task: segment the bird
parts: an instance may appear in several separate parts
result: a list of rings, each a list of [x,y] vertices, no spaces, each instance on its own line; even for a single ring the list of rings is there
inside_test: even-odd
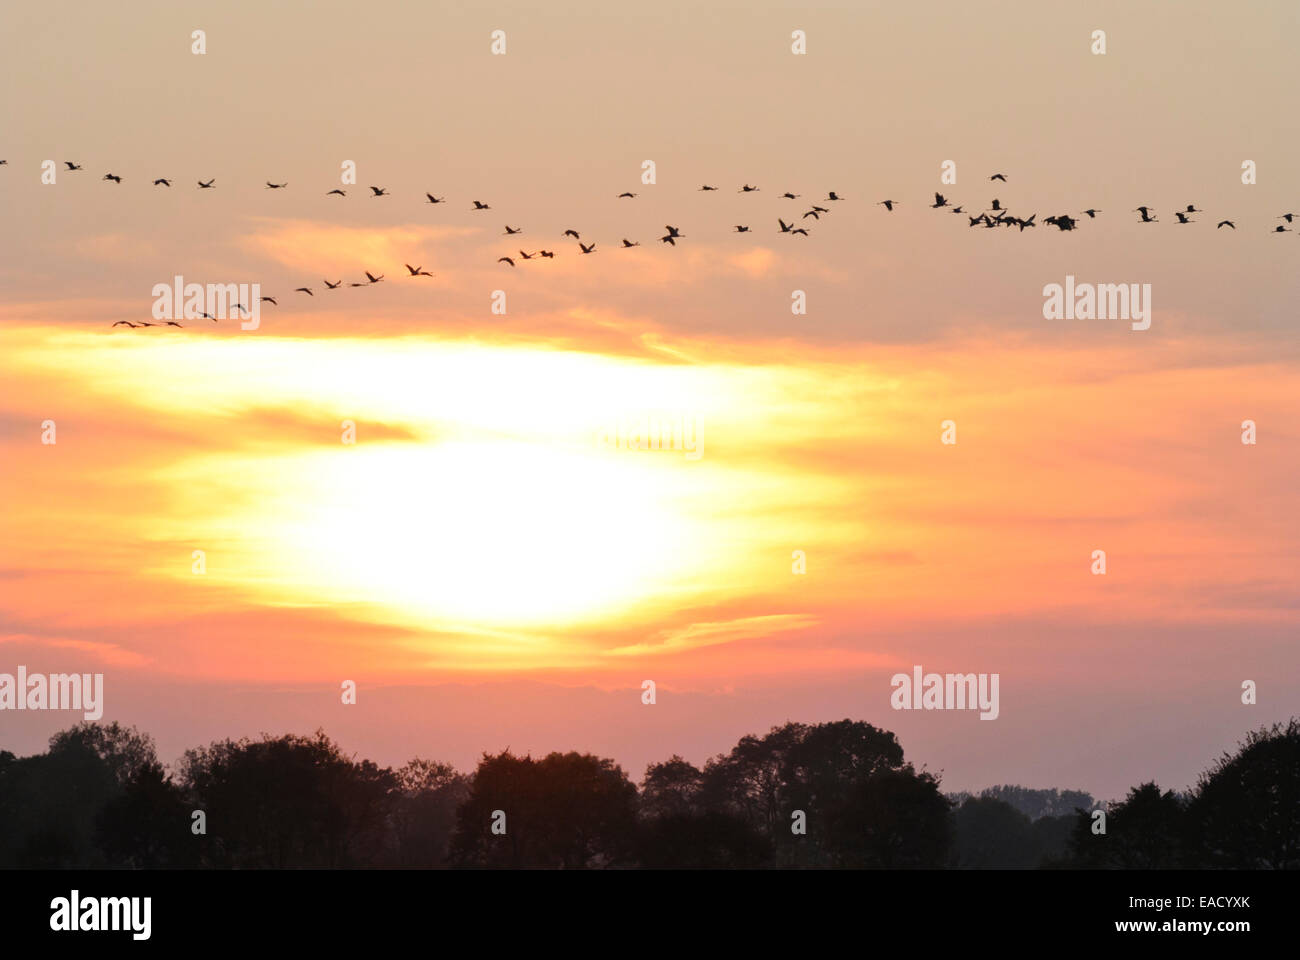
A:
[[[964,207],[959,205],[953,208],[951,212],[954,214],[960,214],[964,213]]]
[[[425,271],[420,266],[414,267],[408,264],[404,264],[409,273],[410,276],[427,276],[432,277],[432,274]]]
[[[74,171],[81,170],[84,168],[82,166],[73,162],[69,161],[64,161],[66,167],[68,171]]]
[[[1007,178],[1005,174],[1000,173],[996,173],[988,178],[991,181],[999,181],[1006,182]]]
[[[510,235],[517,234],[521,232],[521,228],[513,228],[506,224],[505,227],[505,235]]]
[[[665,228],[668,232],[668,235],[677,238],[681,238],[682,236],[679,231],[679,229],[675,227],[670,225],[666,225]]]
[[[758,191],[760,188],[750,185],[746,183],[739,192],[743,193],[754,192]]]
[[[1295,217],[1300,215],[1292,213],[1288,213],[1280,216],[1279,219],[1283,219],[1290,223],[1292,222]]]
[[[110,325],[113,327],[120,325],[125,325],[131,328],[135,328],[136,324],[124,320],[120,320]]]
[[[618,195],[618,198],[636,198],[637,194],[630,192],[625,192]]]
[[[995,211],[1003,210],[1004,208],[1000,205],[1000,201],[998,198],[994,198],[991,205],[991,209]]]
[[[969,226],[973,228],[987,218],[982,213],[980,216],[968,217],[969,221]]]
[[[1091,219],[1095,219],[1096,214],[1103,211],[1093,208],[1088,209],[1081,212],[1085,214]]]
[[[120,184],[122,180],[120,176],[110,173],[106,173],[102,179],[106,181],[112,181],[118,184]]]
[[[809,235],[807,230],[802,228],[798,228],[790,231],[791,235],[798,234],[802,235],[806,237]]]
[[[1286,232],[1290,232],[1289,228],[1279,225],[1272,231],[1276,233]]]
[[[935,192],[935,201],[931,206],[934,208],[938,208],[949,205],[948,201],[941,193]]]
[[[660,241],[675,246],[675,239],[673,235],[670,234],[660,238]]]
[[[715,191],[719,189],[715,186],[703,185],[698,189],[701,191]]]
[[[446,198],[438,198],[430,193],[426,193],[426,197],[428,198],[427,202],[434,204],[444,202]]]
[[[274,297],[266,296],[260,297],[260,302],[269,302],[274,305],[278,306],[278,302]]]
[[[545,250],[540,250],[539,255],[544,258],[554,258],[554,252]]]
[[[499,258],[497,262],[503,262],[513,267],[516,265],[513,259],[507,256],[504,256]]]
[[[895,204],[899,203],[899,201],[893,200],[885,200],[883,201],[879,201],[876,205],[882,205],[886,206],[887,211],[892,212]]]
[[[519,252],[521,259],[528,260],[535,258],[535,254],[530,254],[521,249]]]
[[[146,321],[138,321],[136,326],[146,327],[150,327],[158,324]]]
[[[792,225],[787,224],[780,218],[778,218],[778,222],[780,226],[780,232],[787,233],[791,231]]]
[[[588,254],[594,251],[596,244],[597,243],[593,242],[589,245],[585,245],[579,242],[580,249],[582,254]]]
[[[623,248],[629,248],[641,245],[639,242],[634,242],[630,241],[625,238],[622,241]]]
[[[1145,206],[1142,206],[1138,208],[1134,208],[1134,212],[1141,212],[1141,222],[1147,223],[1152,222],[1159,222],[1156,218],[1150,216],[1149,208]]]
[[[1235,230],[1235,223],[1229,220],[1222,220],[1216,225],[1216,230],[1225,226]]]
[[[201,318],[211,319],[214,322],[218,322],[218,319],[210,314],[205,312],[201,312]]]
[[[740,233],[750,232],[750,227],[742,225],[735,225],[735,232]]]
[[[1189,204],[1186,208],[1185,212],[1190,214],[1191,213],[1204,212],[1203,210],[1199,210],[1193,206],[1195,204]]]
[[[266,186],[267,189],[281,189],[287,187],[287,182],[278,184],[267,181]]]
[[[208,189],[214,187],[215,177],[206,182],[199,180],[198,183],[199,188]]]
[[[816,208],[815,208],[803,214],[803,218],[806,218],[810,216],[814,217],[814,219],[821,219]]]
[[[368,271],[363,271],[371,284],[379,282],[384,279],[384,275],[374,276]]]
[[[172,321],[168,320],[170,321],[165,321],[165,325],[173,326],[179,328],[183,326],[182,324],[176,321]]]
[[[792,192],[787,192],[781,195],[782,198],[796,199],[801,195],[790,193]]]
[[[326,280],[321,281],[326,285],[327,288],[332,290],[337,288],[342,285],[342,280],[332,283]]]
[[[314,296],[314,295],[311,289],[307,287],[301,287],[299,288],[295,288],[295,292],[303,292],[309,295]]]
[[[248,313],[247,309],[241,304],[237,303],[232,305],[231,309],[240,311],[242,313]]]
[[[826,199],[830,201],[837,201],[843,198],[839,197],[835,191],[830,191]]]
[[[158,178],[153,181],[153,186],[162,185],[167,187],[171,187],[171,181],[166,178]]]
[[[346,191],[337,188],[327,192],[326,196],[333,195],[346,196]]]
[[[355,288],[358,287],[364,287],[369,285],[365,283],[356,282],[352,282],[348,285]]]
[[[482,201],[475,200],[473,209],[476,210],[486,210],[490,209],[490,206],[481,202]]]
[[[562,235],[563,236],[571,236],[576,240],[580,241],[580,237],[579,233],[575,230],[571,229],[566,229]]]
[[[384,188],[373,186],[368,187],[372,192],[372,198],[389,195],[389,192]]]
[[[1180,224],[1185,224],[1193,222],[1197,222],[1190,219],[1186,213],[1180,211],[1175,214]]]

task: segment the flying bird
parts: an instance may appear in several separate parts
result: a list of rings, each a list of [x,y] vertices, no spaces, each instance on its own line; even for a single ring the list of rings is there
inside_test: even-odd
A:
[[[168,320],[170,321],[165,321],[165,325],[173,326],[178,328],[184,326],[178,322]]]
[[[1145,205],[1138,208],[1134,208],[1134,212],[1141,212],[1141,222],[1145,223],[1154,222],[1158,222],[1158,220],[1150,215],[1149,209]]]
[[[988,178],[991,181],[997,181],[1006,182],[1007,178],[1005,174],[1000,173],[996,173]]]
[[[801,195],[790,193],[792,192],[787,192],[781,195],[782,198],[795,199]]]
[[[512,235],[517,234],[521,232],[521,228],[513,228],[506,224],[505,227],[505,235]]]
[[[503,256],[496,261],[506,263],[512,267],[514,267],[515,263],[513,259],[507,256]]]
[[[372,198],[389,195],[389,192],[384,188],[373,186],[368,187],[372,192]]]
[[[1277,233],[1286,232],[1290,232],[1290,229],[1281,225],[1278,225],[1273,232]]]
[[[344,282],[341,280],[335,283],[331,283],[326,280],[321,281],[326,285],[328,289],[335,289],[339,287]]]
[[[428,198],[427,202],[434,204],[444,202],[446,198],[438,198],[430,193],[426,193],[426,197]]]
[[[208,189],[214,187],[215,177],[206,182],[199,180],[198,183],[199,188]]]
[[[935,201],[931,206],[934,208],[940,208],[949,205],[948,201],[941,193],[935,192]]]
[[[371,284],[379,282],[384,279],[384,275],[374,276],[368,271],[363,271]]]
[[[735,225],[735,232],[740,233],[750,232],[750,227],[742,225]]]
[[[153,186],[162,185],[167,187],[171,187],[171,181],[166,178],[158,178],[153,181]]]
[[[530,254],[521,249],[519,252],[521,258],[525,260],[529,260],[533,259],[537,255],[533,254]]]
[[[118,184],[120,184],[123,179],[119,176],[111,173],[106,173],[102,179],[106,181],[112,181]]]
[[[641,245],[639,242],[634,242],[627,240],[625,237],[622,241],[623,248],[629,248]]]
[[[84,168],[80,165],[69,161],[64,161],[68,171],[82,170]]]
[[[700,187],[700,191],[716,191],[718,188],[715,186],[704,185]]]
[[[826,199],[830,201],[837,201],[843,198],[839,197],[835,191],[830,191]]]
[[[473,209],[476,210],[486,210],[490,209],[490,206],[479,201],[475,200]]]
[[[618,198],[636,198],[637,194],[630,192],[625,192],[618,195]]]
[[[425,276],[432,277],[432,274],[425,271],[420,266],[414,267],[408,264],[404,264],[409,273],[410,276]]]
[[[123,320],[121,320],[116,322],[111,325],[113,327],[120,325],[125,325],[131,328],[135,328],[136,324]]]
[[[597,243],[593,242],[589,245],[585,245],[579,242],[580,249],[582,254],[588,254],[594,251],[596,244]]]
[[[287,182],[278,184],[267,181],[266,186],[267,189],[281,189],[287,187]]]
[[[1186,224],[1196,221],[1191,220],[1185,212],[1176,212],[1176,216],[1180,224]]]
[[[780,226],[780,232],[787,233],[791,231],[792,225],[787,224],[780,218],[778,218],[778,222]]]
[[[1081,212],[1085,214],[1091,219],[1095,219],[1096,214],[1103,211],[1093,208],[1088,209]]]
[[[821,219],[816,208],[815,208],[803,214],[803,218],[806,218],[810,216],[814,217],[814,219]]]
[[[299,288],[295,288],[295,292],[303,292],[309,295],[314,296],[314,295],[311,289],[307,287],[301,287]]]
[[[327,192],[326,196],[333,195],[346,196],[346,191],[337,188]]]
[[[566,229],[562,235],[563,236],[570,236],[577,240],[581,241],[579,234],[576,230],[570,229]]]
[[[758,191],[760,188],[750,185],[746,183],[739,192],[745,193]]]
[[[1292,213],[1288,213],[1280,216],[1279,219],[1283,219],[1290,223],[1292,222],[1295,217],[1300,215]]]
[[[540,250],[539,255],[544,258],[554,258],[554,252],[545,250]]]
[[[670,225],[666,225],[665,228],[668,232],[668,235],[677,238],[681,238],[682,236],[679,231],[679,229],[675,227]]]
[[[1222,220],[1216,225],[1216,230],[1225,226],[1235,230],[1235,223],[1229,220]]]
[[[887,211],[892,212],[895,204],[900,202],[895,200],[884,200],[886,201],[881,201],[876,205],[882,205],[886,206]]]
[[[269,302],[273,304],[278,306],[278,302],[274,297],[266,296],[260,297],[260,302]]]
[[[798,234],[806,237],[809,235],[807,230],[803,228],[797,228],[790,231],[792,235]]]

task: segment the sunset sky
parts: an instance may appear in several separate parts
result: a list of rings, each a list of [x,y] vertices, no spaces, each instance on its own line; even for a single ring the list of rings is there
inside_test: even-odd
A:
[[[1300,513],[1297,509],[1300,231],[1270,233],[1298,203],[1300,13],[1293,2],[1159,4],[692,4],[177,3],[53,3],[0,10],[0,449],[0,671],[103,672],[105,716],[151,732],[165,761],[214,738],[324,728],[349,751],[389,764],[420,754],[470,769],[482,751],[577,749],[614,757],[638,781],[647,763],[678,753],[697,763],[785,720],[860,719],[897,732],[909,757],[958,791],[1008,782],[1117,796],[1141,779],[1180,789],[1249,729],[1295,714],[1300,703]],[[178,276],[197,283],[258,283],[267,296],[256,332],[227,320],[137,330],[110,324],[150,319],[153,286]],[[891,711],[889,677],[917,665],[939,672],[1000,673],[1001,714]],[[1070,274],[1086,282],[1151,284],[1153,325],[1137,333],[1123,320],[1044,320],[1043,287]],[[689,426],[701,454],[611,448],[601,434],[646,419]],[[32,753],[80,714],[0,713],[0,748]],[[993,199],[1040,222],[1032,231],[968,229],[965,217],[927,207],[936,189],[978,214]],[[1066,234],[1041,221],[1092,207],[1102,212]],[[554,249],[554,260],[496,263],[520,250]],[[809,227],[808,238],[778,234],[777,217]],[[359,683],[357,705],[340,704],[341,681]],[[1240,704],[1243,680],[1259,683],[1259,704]],[[1092,30],[1107,31],[1107,55],[1089,53]],[[808,55],[791,55],[794,29],[807,31]],[[1173,222],[1188,203],[1204,210],[1193,225]],[[668,223],[686,236],[675,248],[658,242]],[[1257,163],[1258,184],[1241,184],[1241,161]],[[507,32],[507,54],[489,53],[494,29]],[[644,679],[659,685],[655,706],[639,701]],[[793,290],[807,292],[807,315],[791,314]],[[1089,572],[1096,549],[1107,551],[1107,575]],[[344,161],[357,164],[357,185],[339,184]],[[943,161],[956,162],[957,184],[939,183]],[[40,183],[45,159],[59,164],[56,184]],[[1139,203],[1159,211],[1159,224],[1138,223]],[[956,421],[957,444],[939,442],[944,420]],[[599,245],[584,257],[565,228]],[[357,290],[366,269],[386,280]]]

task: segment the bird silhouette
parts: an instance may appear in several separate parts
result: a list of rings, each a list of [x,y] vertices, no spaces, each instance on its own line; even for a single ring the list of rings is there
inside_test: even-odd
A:
[[[1300,214],[1288,213],[1280,216],[1279,219],[1283,219],[1289,223],[1291,223],[1296,216],[1300,216]]]
[[[1157,218],[1151,216],[1148,207],[1142,206],[1136,209],[1135,207],[1133,212],[1141,212],[1141,222],[1145,223],[1154,222],[1158,222]]]
[[[373,186],[368,187],[372,192],[372,198],[377,198],[377,197],[390,195],[388,191],[384,188]]]
[[[554,252],[545,250],[540,250],[539,255],[544,258],[554,258]]]
[[[368,271],[363,271],[368,279],[369,283],[373,284],[381,281],[384,279],[384,275],[377,276],[373,275]]]
[[[115,327],[119,325],[125,325],[131,328],[135,328],[136,324],[123,320],[115,322],[110,326]]]
[[[421,266],[413,267],[409,264],[404,264],[409,273],[410,276],[425,276],[432,277],[432,273],[425,272]]]
[[[171,187],[171,181],[166,178],[158,178],[153,181],[153,186],[162,185],[167,187]]]
[[[1195,222],[1189,218],[1189,216],[1185,213],[1180,211],[1175,213],[1179,224],[1185,224]]]
[[[266,186],[267,189],[281,189],[287,187],[287,182],[278,184],[267,181]]]
[[[490,209],[490,206],[479,201],[473,201],[474,206],[473,209],[476,210],[486,210]]]
[[[996,173],[988,178],[991,181],[997,181],[1006,182],[1007,178],[1005,174],[1000,173]]]
[[[885,200],[883,201],[879,201],[876,205],[882,205],[886,206],[887,211],[892,212],[895,204],[899,203],[899,201],[893,200]]]
[[[1281,225],[1274,228],[1274,233],[1290,232],[1290,229]]]
[[[512,235],[517,234],[521,232],[521,228],[513,228],[507,224],[505,227],[505,231],[504,235]]]
[[[342,285],[343,281],[341,280],[334,283],[330,283],[327,279],[322,281],[326,286],[327,288],[332,290],[337,288]]]
[[[576,240],[580,241],[580,237],[579,233],[575,230],[571,229],[566,229],[562,235],[563,236],[571,236]]]
[[[69,161],[64,161],[66,167],[68,171],[74,171],[81,170],[84,168],[80,165]]]
[[[778,222],[780,226],[780,232],[787,233],[791,231],[792,225],[785,223],[782,219],[778,218]]]
[[[427,201],[429,203],[435,204],[438,203],[445,202],[445,198],[438,198],[430,193],[426,193]]]
[[[934,208],[940,208],[949,205],[948,200],[940,193],[936,192],[934,195],[935,197],[935,201],[931,206]]]
[[[326,196],[333,195],[346,196],[346,191],[337,188],[327,192]]]
[[[515,263],[513,259],[507,256],[504,256],[499,258],[497,262],[502,262],[514,267]]]
[[[781,195],[781,198],[793,199],[797,199],[800,195],[791,193],[792,192],[786,192]]]
[[[1085,214],[1091,219],[1095,219],[1097,213],[1101,212],[1103,211],[1093,208],[1088,209],[1081,212]]]
[[[530,254],[521,249],[519,252],[521,259],[527,260],[531,260],[537,255],[533,254]]]
[[[807,230],[803,228],[797,228],[790,231],[791,235],[801,235],[805,237],[810,236]]]
[[[180,328],[184,325],[176,321],[172,321],[168,320],[170,321],[165,321],[165,325],[167,325]]]
[[[580,249],[582,254],[588,254],[594,251],[597,243],[593,242],[589,245],[585,245],[579,242]]]
[[[260,296],[260,302],[268,302],[274,305],[278,305],[277,301],[274,297],[268,296]]]
[[[839,197],[835,191],[830,191],[826,199],[830,201],[838,201],[843,198]]]
[[[630,192],[626,192],[619,194],[617,198],[636,198],[637,194]]]
[[[719,189],[716,186],[704,185],[699,188],[700,191],[715,191]]]
[[[739,192],[744,193],[755,192],[759,190],[760,188],[750,185],[746,183]]]
[[[310,288],[306,287],[295,288],[295,292],[302,292],[314,297],[314,294]]]
[[[735,233],[741,233],[750,232],[750,227],[742,225],[735,225]]]
[[[214,188],[215,178],[213,178],[206,182],[199,180],[198,183],[198,187],[204,189],[209,189]]]
[[[119,176],[111,173],[106,173],[102,179],[106,181],[112,181],[118,184],[120,184],[123,179]]]
[[[802,218],[806,218],[810,216],[819,221],[820,217],[816,208],[804,213]]]
[[[1222,220],[1216,225],[1216,230],[1225,226],[1235,230],[1235,223],[1229,220]]]
[[[666,225],[665,228],[668,231],[668,235],[677,238],[682,238],[678,228],[670,225]]]
[[[638,242],[634,242],[627,240],[625,237],[622,241],[623,248],[628,248],[638,246],[641,244]]]

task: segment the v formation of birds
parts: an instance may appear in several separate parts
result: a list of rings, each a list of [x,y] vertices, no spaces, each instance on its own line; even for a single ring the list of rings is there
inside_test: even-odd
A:
[[[985,209],[975,214],[936,191],[929,208],[965,215],[970,228],[996,229],[1000,227],[1015,228],[1020,232],[1038,226],[1037,213],[1017,217],[995,197]],[[802,223],[811,217],[816,222],[831,212],[831,208],[820,204],[840,202],[845,199],[835,191],[829,191],[824,199],[810,203],[807,212],[789,214],[792,220],[787,224],[784,213],[777,217],[776,234],[808,237],[811,231]],[[1078,229],[1083,217],[1094,221],[1103,210],[1090,208],[1073,214],[1065,213],[1044,217],[1041,222],[1063,232]],[[500,256],[497,262],[513,268],[521,261],[555,258],[555,252],[546,248],[530,252],[520,249],[517,255]],[[578,230],[569,228],[558,236],[576,242],[580,256],[597,252],[597,241],[585,242]],[[1200,222],[1196,215],[1205,212],[1189,203],[1184,209],[1172,211],[1177,225],[1187,225]],[[659,243],[675,247],[678,241],[687,239],[677,226],[667,225]],[[1292,225],[1300,214],[1284,213],[1275,218],[1285,222],[1274,226],[1268,232],[1274,234],[1292,232]],[[1161,222],[1153,208],[1143,205],[1132,210],[1143,224]],[[181,327],[179,322],[118,321],[111,326],[143,327],[160,326]],[[349,287],[366,287],[385,280],[385,275],[364,271],[365,282],[348,282]],[[404,264],[408,278],[433,277],[424,267]],[[385,187],[369,186],[367,191],[359,191],[371,199],[392,196]],[[892,214],[902,201],[886,199],[874,203]],[[151,180],[154,187],[173,188],[173,178],[161,177]],[[470,212],[491,211],[490,204],[473,199]],[[216,178],[196,181],[197,189],[216,189]],[[743,194],[759,193],[760,187],[745,183],[735,192]],[[1215,229],[1236,229],[1236,223],[1228,218],[1216,222]],[[120,185],[125,178],[109,171],[101,180]],[[425,193],[425,203],[446,204],[447,198]],[[618,250],[642,246],[641,242],[622,238]],[[503,235],[514,236],[524,232],[521,227],[506,224]],[[731,233],[753,233],[750,224],[734,224]],[[288,182],[277,183],[267,180],[264,189],[279,190],[288,188]],[[83,171],[84,167],[72,161],[64,161],[65,172]],[[800,199],[802,195],[787,191],[778,195],[778,199],[792,201]],[[335,282],[322,280],[327,290],[337,290],[345,284],[341,279]],[[326,196],[348,197],[346,189],[336,188],[325,192]],[[314,297],[314,288],[302,285],[292,292]],[[638,193],[626,191],[617,195],[618,200],[636,200]],[[991,182],[1008,182],[1007,174],[996,173],[987,178]],[[278,307],[276,296],[261,296],[261,301]],[[716,192],[719,187],[706,184],[699,187],[699,192]],[[203,317],[214,321],[218,319],[205,313]],[[245,314],[248,308],[236,303]],[[0,160],[0,166],[7,165],[8,160]]]

